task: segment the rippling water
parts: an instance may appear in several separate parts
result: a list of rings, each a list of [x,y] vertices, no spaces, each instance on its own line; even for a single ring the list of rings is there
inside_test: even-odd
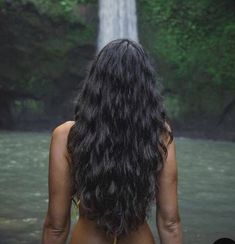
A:
[[[185,243],[201,243],[205,244],[212,243],[217,239],[223,237],[235,238],[235,143],[216,141],[180,138],[176,138],[176,145],[179,176],[179,202]],[[48,133],[17,132],[6,133],[1,131],[0,139],[0,243],[9,244],[40,243],[42,227],[43,222],[47,208],[48,198],[47,178],[48,168],[48,153],[50,137]],[[156,233],[154,210],[150,222],[152,230]],[[76,215],[73,216],[72,224],[76,219]]]

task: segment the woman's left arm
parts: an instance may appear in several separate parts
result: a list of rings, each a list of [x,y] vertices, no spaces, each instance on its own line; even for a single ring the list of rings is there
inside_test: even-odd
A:
[[[69,163],[67,151],[66,146],[68,133],[71,126],[71,122],[65,122],[65,123],[55,128],[52,133],[50,145],[49,160],[48,184],[49,190],[49,199],[48,208],[46,216],[43,227],[42,240],[42,244],[64,244],[68,236],[70,228],[71,196],[71,176]]]

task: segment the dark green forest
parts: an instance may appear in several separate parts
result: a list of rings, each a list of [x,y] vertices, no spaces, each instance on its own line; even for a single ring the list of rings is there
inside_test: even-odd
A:
[[[85,76],[88,64],[95,54],[98,29],[98,2],[94,0],[0,0],[0,29],[1,33],[0,44],[0,129],[38,130],[51,128],[63,121],[73,119],[73,113],[74,99]],[[165,99],[165,106],[174,125],[176,133],[194,136],[202,136],[235,140],[235,130],[234,126],[235,118],[235,27],[235,0],[222,1],[216,0],[157,0],[137,0],[138,25],[140,42],[148,51],[153,59],[158,75],[159,87]]]

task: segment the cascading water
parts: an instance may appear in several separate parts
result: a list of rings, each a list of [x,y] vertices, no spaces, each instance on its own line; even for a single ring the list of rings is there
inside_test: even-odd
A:
[[[136,4],[135,0],[99,0],[99,30],[97,46],[97,52],[101,50],[103,46],[104,46],[109,42],[115,39],[122,38],[129,38],[134,41],[138,42],[137,18],[136,13]]]

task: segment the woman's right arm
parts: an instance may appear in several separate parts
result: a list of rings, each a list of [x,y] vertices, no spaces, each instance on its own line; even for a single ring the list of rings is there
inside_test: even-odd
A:
[[[162,244],[182,244],[182,231],[178,206],[177,191],[177,171],[176,154],[175,143],[174,139],[167,147],[168,151],[168,155],[164,163],[163,168],[160,175],[158,183],[159,183],[159,191],[157,205],[156,222],[157,222],[159,237]]]

